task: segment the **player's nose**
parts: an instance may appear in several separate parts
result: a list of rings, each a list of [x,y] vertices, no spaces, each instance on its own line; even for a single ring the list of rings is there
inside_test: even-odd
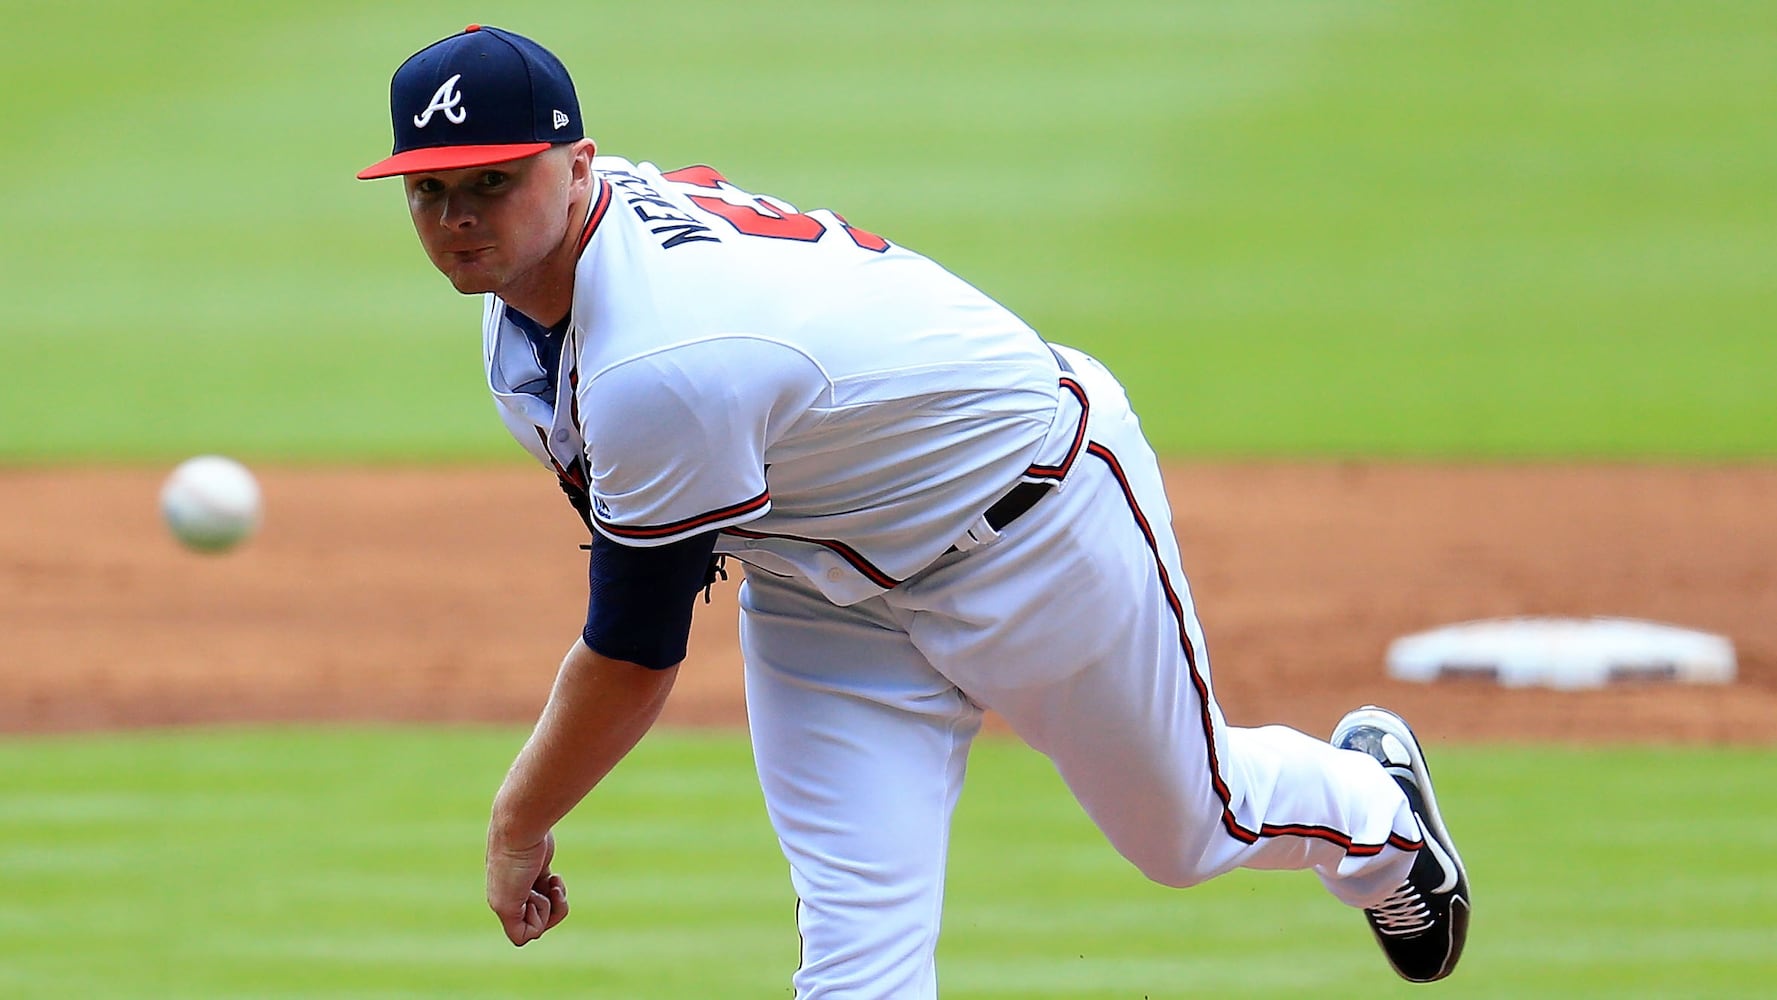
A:
[[[443,227],[453,229],[463,229],[474,225],[477,220],[477,216],[470,199],[461,195],[445,195],[439,206],[439,222]]]

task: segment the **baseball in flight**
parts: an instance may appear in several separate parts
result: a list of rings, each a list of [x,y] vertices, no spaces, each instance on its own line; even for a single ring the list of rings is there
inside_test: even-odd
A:
[[[251,535],[258,527],[261,517],[261,493],[255,477],[244,465],[227,457],[207,455],[192,458],[178,465],[163,484],[160,500],[162,515],[172,533],[187,548],[198,552],[217,553],[229,550]]]

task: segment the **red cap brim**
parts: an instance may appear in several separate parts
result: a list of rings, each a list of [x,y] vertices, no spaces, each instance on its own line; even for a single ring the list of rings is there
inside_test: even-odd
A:
[[[451,170],[502,163],[526,158],[547,150],[552,144],[546,141],[520,144],[446,146],[414,149],[391,156],[358,172],[356,178],[366,180],[414,173]]]

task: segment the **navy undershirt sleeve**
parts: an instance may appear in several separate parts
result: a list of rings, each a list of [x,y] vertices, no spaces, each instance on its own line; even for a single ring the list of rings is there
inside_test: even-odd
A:
[[[696,594],[706,585],[718,532],[712,531],[661,546],[645,548],[621,545],[596,532],[590,548],[588,614],[582,637],[592,651],[608,658],[634,663],[652,669],[665,669],[680,663],[685,657]]]

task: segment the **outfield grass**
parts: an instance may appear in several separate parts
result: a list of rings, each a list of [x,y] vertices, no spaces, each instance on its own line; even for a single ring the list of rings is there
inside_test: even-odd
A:
[[[12,997],[542,997],[655,998],[784,996],[796,955],[792,900],[740,734],[658,732],[562,827],[559,863],[573,890],[571,921],[523,951],[510,948],[481,902],[480,845],[488,800],[523,733],[508,729],[296,729],[269,731],[202,730],[0,741],[0,994]],[[1777,978],[1769,931],[1777,922],[1777,809],[1767,795],[1769,751],[1717,749],[1493,749],[1436,746],[1441,796],[1472,873],[1478,913],[1462,972],[1437,989],[1445,997],[1757,997]],[[1007,740],[979,744],[957,821],[940,972],[947,998],[1332,997],[1413,996],[1386,968],[1359,917],[1331,901],[1307,874],[1239,873],[1183,893],[1147,885],[1102,843],[1040,757]]]
[[[669,164],[709,160],[741,183],[847,216],[955,267],[1057,339],[1094,349],[1123,373],[1162,450],[1200,455],[1777,456],[1777,198],[1777,6],[1762,2],[1253,0],[856,4],[685,2],[600,8],[559,0],[501,4],[499,22],[547,40],[578,73],[591,129],[608,151]],[[213,449],[257,459],[517,460],[480,388],[476,303],[455,297],[417,251],[393,182],[358,184],[350,174],[387,148],[386,77],[411,49],[491,13],[484,4],[376,5],[330,0],[240,5],[221,18],[204,2],[9,4],[0,75],[8,101],[0,164],[18,182],[0,245],[0,462],[165,459]]]
[[[544,39],[576,70],[593,133],[607,151],[670,165],[709,160],[740,183],[846,216],[951,265],[1058,340],[1092,349],[1121,371],[1159,447],[1173,455],[1777,457],[1777,198],[1777,6],[1759,2],[1252,0],[868,4],[507,2],[380,5],[334,0],[235,5],[76,0],[6,6],[0,50],[8,198],[0,260],[0,463],[166,460],[208,450],[259,460],[517,461],[480,384],[477,302],[454,297],[415,247],[393,183],[350,178],[388,146],[383,98],[392,66],[416,46],[484,17]],[[488,797],[522,736],[508,729],[197,731],[0,741],[0,996],[787,997],[793,903],[739,736],[659,733],[564,826],[561,865],[574,883],[575,917],[543,943],[515,952],[481,906],[480,844]],[[1436,990],[1442,997],[1762,997],[1776,979],[1777,853],[1768,750],[1437,748],[1440,787],[1474,873],[1479,915],[1462,974]],[[1241,873],[1183,894],[1145,885],[1091,831],[1040,759],[1006,742],[980,747],[955,838],[941,973],[948,998],[1405,997],[1360,924],[1305,877]]]

